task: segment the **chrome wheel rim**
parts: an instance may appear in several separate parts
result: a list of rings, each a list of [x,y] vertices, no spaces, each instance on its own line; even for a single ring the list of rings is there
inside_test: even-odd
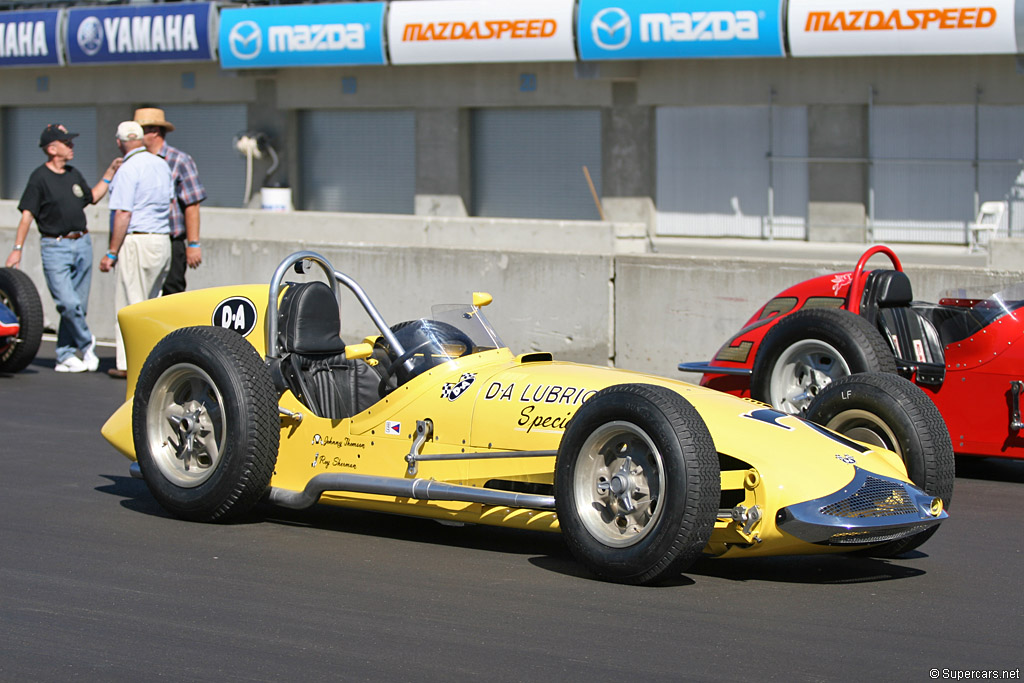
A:
[[[197,487],[211,477],[222,457],[224,443],[225,425],[222,396],[211,377],[195,364],[183,363],[168,368],[158,379],[151,394],[147,410],[147,428],[149,451],[160,473],[171,483],[184,488]]]
[[[590,435],[580,450],[574,475],[574,492],[577,511],[583,525],[595,539],[605,545],[618,548],[631,546],[639,542],[655,528],[662,515],[661,499],[664,477],[664,468],[662,456],[647,434],[634,424],[622,421],[614,421],[601,426]]]
[[[873,446],[890,450],[903,457],[903,453],[897,437],[890,427],[876,415],[860,409],[854,409],[840,413],[827,422],[826,427],[847,437]]]
[[[773,369],[770,381],[770,399],[773,406],[787,414],[802,414],[816,396],[835,380],[851,374],[850,368],[840,353],[828,343],[818,340],[804,340],[789,346],[780,356]]]

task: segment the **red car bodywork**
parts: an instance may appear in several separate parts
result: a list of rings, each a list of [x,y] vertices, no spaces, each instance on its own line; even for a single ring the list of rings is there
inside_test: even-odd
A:
[[[912,307],[946,316],[971,317],[970,333],[961,339],[943,339],[945,376],[940,383],[922,381],[913,365],[903,364],[900,372],[917,383],[936,404],[944,418],[957,454],[966,455],[1024,458],[1024,429],[1020,417],[1019,398],[1024,385],[1024,317],[1024,300],[996,310],[985,308],[986,300],[946,298],[935,304],[912,302]],[[687,371],[705,370],[702,385],[739,396],[750,397],[751,374],[762,340],[777,322],[792,313],[807,307],[835,307],[859,314],[861,298],[869,273],[865,268],[868,259],[875,254],[883,254],[889,257],[895,270],[903,271],[899,259],[888,247],[876,246],[866,251],[852,271],[813,278],[782,291],[755,313],[740,331],[720,348],[711,363],[683,363],[679,369]],[[714,372],[712,368],[722,368],[724,372]]]
[[[7,347],[17,336],[20,329],[20,325],[15,315],[0,301],[0,353],[2,353]]]

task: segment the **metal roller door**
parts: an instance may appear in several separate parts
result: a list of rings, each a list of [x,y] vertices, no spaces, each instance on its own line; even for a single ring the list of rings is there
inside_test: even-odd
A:
[[[472,214],[478,216],[525,218],[599,220],[599,215],[583,171],[586,165],[599,197],[601,190],[601,116],[598,110],[570,109],[528,109],[524,110],[478,110],[473,112],[471,136],[472,160]]]
[[[808,193],[806,159],[807,151],[807,116],[805,107],[753,106],[710,106],[706,107],[661,107],[657,109],[657,178],[656,185],[657,231],[660,235],[781,238],[805,238]]]
[[[1008,201],[1009,211],[1000,228],[1000,235],[1024,236],[1024,168],[1020,159],[1024,156],[1024,106],[980,106],[979,111],[979,202],[992,201]]]
[[[963,243],[967,224],[974,214],[974,172],[973,163],[975,146],[974,105],[923,106],[874,106],[871,112],[872,202],[872,238],[877,241],[938,242]]]
[[[966,243],[968,225],[975,219],[980,204],[987,201],[1009,201],[1009,210],[1001,221],[1000,234],[1007,234],[1008,227],[1019,237],[1024,231],[1024,177],[1019,159],[1024,148],[1024,106],[955,105],[875,106],[871,118],[873,169],[873,236],[875,240],[951,243]]]
[[[300,140],[301,208],[305,210],[413,214],[415,200],[415,113],[408,111],[360,111],[310,110],[300,114]]]

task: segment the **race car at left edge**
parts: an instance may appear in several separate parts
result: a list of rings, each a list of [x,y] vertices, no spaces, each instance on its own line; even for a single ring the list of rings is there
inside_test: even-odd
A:
[[[0,373],[16,373],[28,366],[34,359],[40,346],[44,327],[44,320],[42,304],[34,284],[28,275],[15,268],[3,267],[0,271]]]
[[[301,510],[318,503],[456,522],[561,532],[572,554],[598,578],[628,584],[653,584],[676,577],[702,556],[728,558],[863,551],[890,558],[922,545],[946,518],[953,480],[951,441],[933,404],[909,382],[899,386],[901,402],[894,410],[910,411],[915,457],[924,458],[935,477],[923,486],[914,484],[902,457],[752,401],[675,380],[610,368],[555,361],[549,353],[516,354],[506,347],[481,310],[492,297],[473,293],[473,303],[432,306],[430,316],[389,325],[361,286],[317,253],[304,251],[284,258],[267,284],[209,288],[146,301],[119,311],[130,371],[125,402],[107,421],[101,433],[132,462],[130,470],[169,513],[186,520],[222,522],[250,512],[261,501]],[[342,341],[339,293],[351,292],[378,332],[352,345]],[[841,391],[871,390],[870,385],[848,384]],[[296,271],[309,281],[285,282]]]

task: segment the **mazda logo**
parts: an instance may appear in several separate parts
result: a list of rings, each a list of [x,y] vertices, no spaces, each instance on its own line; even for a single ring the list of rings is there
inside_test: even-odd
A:
[[[629,44],[631,37],[631,23],[629,15],[622,9],[614,7],[608,7],[597,13],[592,20],[591,27],[593,41],[599,47],[606,50],[620,50]]]
[[[240,60],[251,60],[258,56],[262,47],[262,33],[259,25],[252,21],[243,21],[234,25],[231,29],[228,36],[228,42],[231,53]]]

